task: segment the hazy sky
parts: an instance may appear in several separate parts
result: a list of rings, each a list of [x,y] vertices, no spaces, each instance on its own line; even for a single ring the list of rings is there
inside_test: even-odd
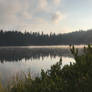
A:
[[[0,28],[7,29],[13,29],[22,30],[22,31],[26,29],[28,31],[40,31],[40,32],[44,31],[44,33],[54,32],[59,33],[63,33],[67,32],[74,31],[81,29],[87,30],[85,29],[91,29],[92,27],[92,0],[0,0]]]

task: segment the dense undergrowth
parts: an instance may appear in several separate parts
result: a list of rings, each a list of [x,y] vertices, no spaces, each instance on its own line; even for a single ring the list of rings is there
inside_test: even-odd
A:
[[[43,69],[41,72],[41,77],[36,77],[34,81],[31,77],[31,76],[30,72],[27,76],[26,75],[24,80],[22,79],[16,78],[16,82],[15,80],[10,86],[9,85],[7,89],[3,89],[0,85],[0,92],[91,92],[92,90],[92,49],[90,45],[86,48],[84,46],[84,54],[80,56],[78,56],[78,50],[73,47],[75,46],[71,47],[71,53],[73,54],[76,61],[76,62],[72,64],[71,62],[70,65],[65,65],[61,70],[62,60],[62,59],[57,63],[51,67],[51,69],[46,71],[46,73]]]

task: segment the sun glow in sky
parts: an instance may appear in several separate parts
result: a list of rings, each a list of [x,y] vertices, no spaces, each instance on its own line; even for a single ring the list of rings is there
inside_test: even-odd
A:
[[[20,31],[24,31],[24,30],[28,31],[41,32],[43,31],[45,33],[55,32],[56,33],[65,33],[82,29],[86,30],[87,29],[91,29],[92,27],[92,0],[0,0],[0,28],[5,29],[15,29]]]

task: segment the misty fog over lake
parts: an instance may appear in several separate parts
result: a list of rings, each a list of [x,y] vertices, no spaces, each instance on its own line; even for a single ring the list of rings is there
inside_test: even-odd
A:
[[[72,63],[76,62],[75,61],[70,51],[70,47],[68,46],[13,46],[15,47],[11,46],[7,46],[9,47],[0,47],[0,75],[3,83],[4,82],[9,81],[9,79],[14,78],[17,74],[21,75],[22,73],[26,73],[30,72],[33,79],[34,78],[37,76],[40,76],[41,70],[42,69],[46,70],[50,69],[51,66],[60,60],[61,57],[62,59],[62,64],[61,68],[62,67],[65,65],[70,64],[70,62]],[[76,48],[81,49],[80,51],[82,50],[83,46],[84,45],[79,45],[81,46],[75,46]]]

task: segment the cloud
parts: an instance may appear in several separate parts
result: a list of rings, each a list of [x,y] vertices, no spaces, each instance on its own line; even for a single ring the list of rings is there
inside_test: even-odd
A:
[[[22,8],[21,5],[18,0],[12,1],[14,0],[8,0],[8,3],[7,0],[0,0],[0,21],[1,19],[0,24],[5,24],[3,25],[7,24],[11,24],[18,23],[18,19],[17,16],[16,16],[18,12],[20,12]]]
[[[59,3],[60,5],[61,0],[53,0],[54,4],[58,5]]]
[[[35,25],[39,24],[38,25],[42,24],[46,25],[47,23],[51,23],[52,19],[54,21],[52,22],[58,23],[62,18],[62,14],[61,12],[57,12],[57,9],[59,5],[57,4],[59,4],[61,0],[0,0],[0,26],[3,25],[3,26],[12,25],[23,25],[27,24],[25,25],[29,24],[27,25],[32,24],[37,24]],[[55,4],[58,5],[58,6],[55,6]],[[57,13],[52,13],[55,12]]]
[[[52,15],[52,19],[53,23],[57,23],[56,24],[60,22],[63,18],[63,14],[59,11],[58,11]]]
[[[32,18],[32,16],[29,12],[25,11],[21,13],[21,18],[27,20],[31,20]]]
[[[46,9],[48,5],[48,1],[46,0],[38,0],[38,7],[36,8],[43,10],[45,10]]]

